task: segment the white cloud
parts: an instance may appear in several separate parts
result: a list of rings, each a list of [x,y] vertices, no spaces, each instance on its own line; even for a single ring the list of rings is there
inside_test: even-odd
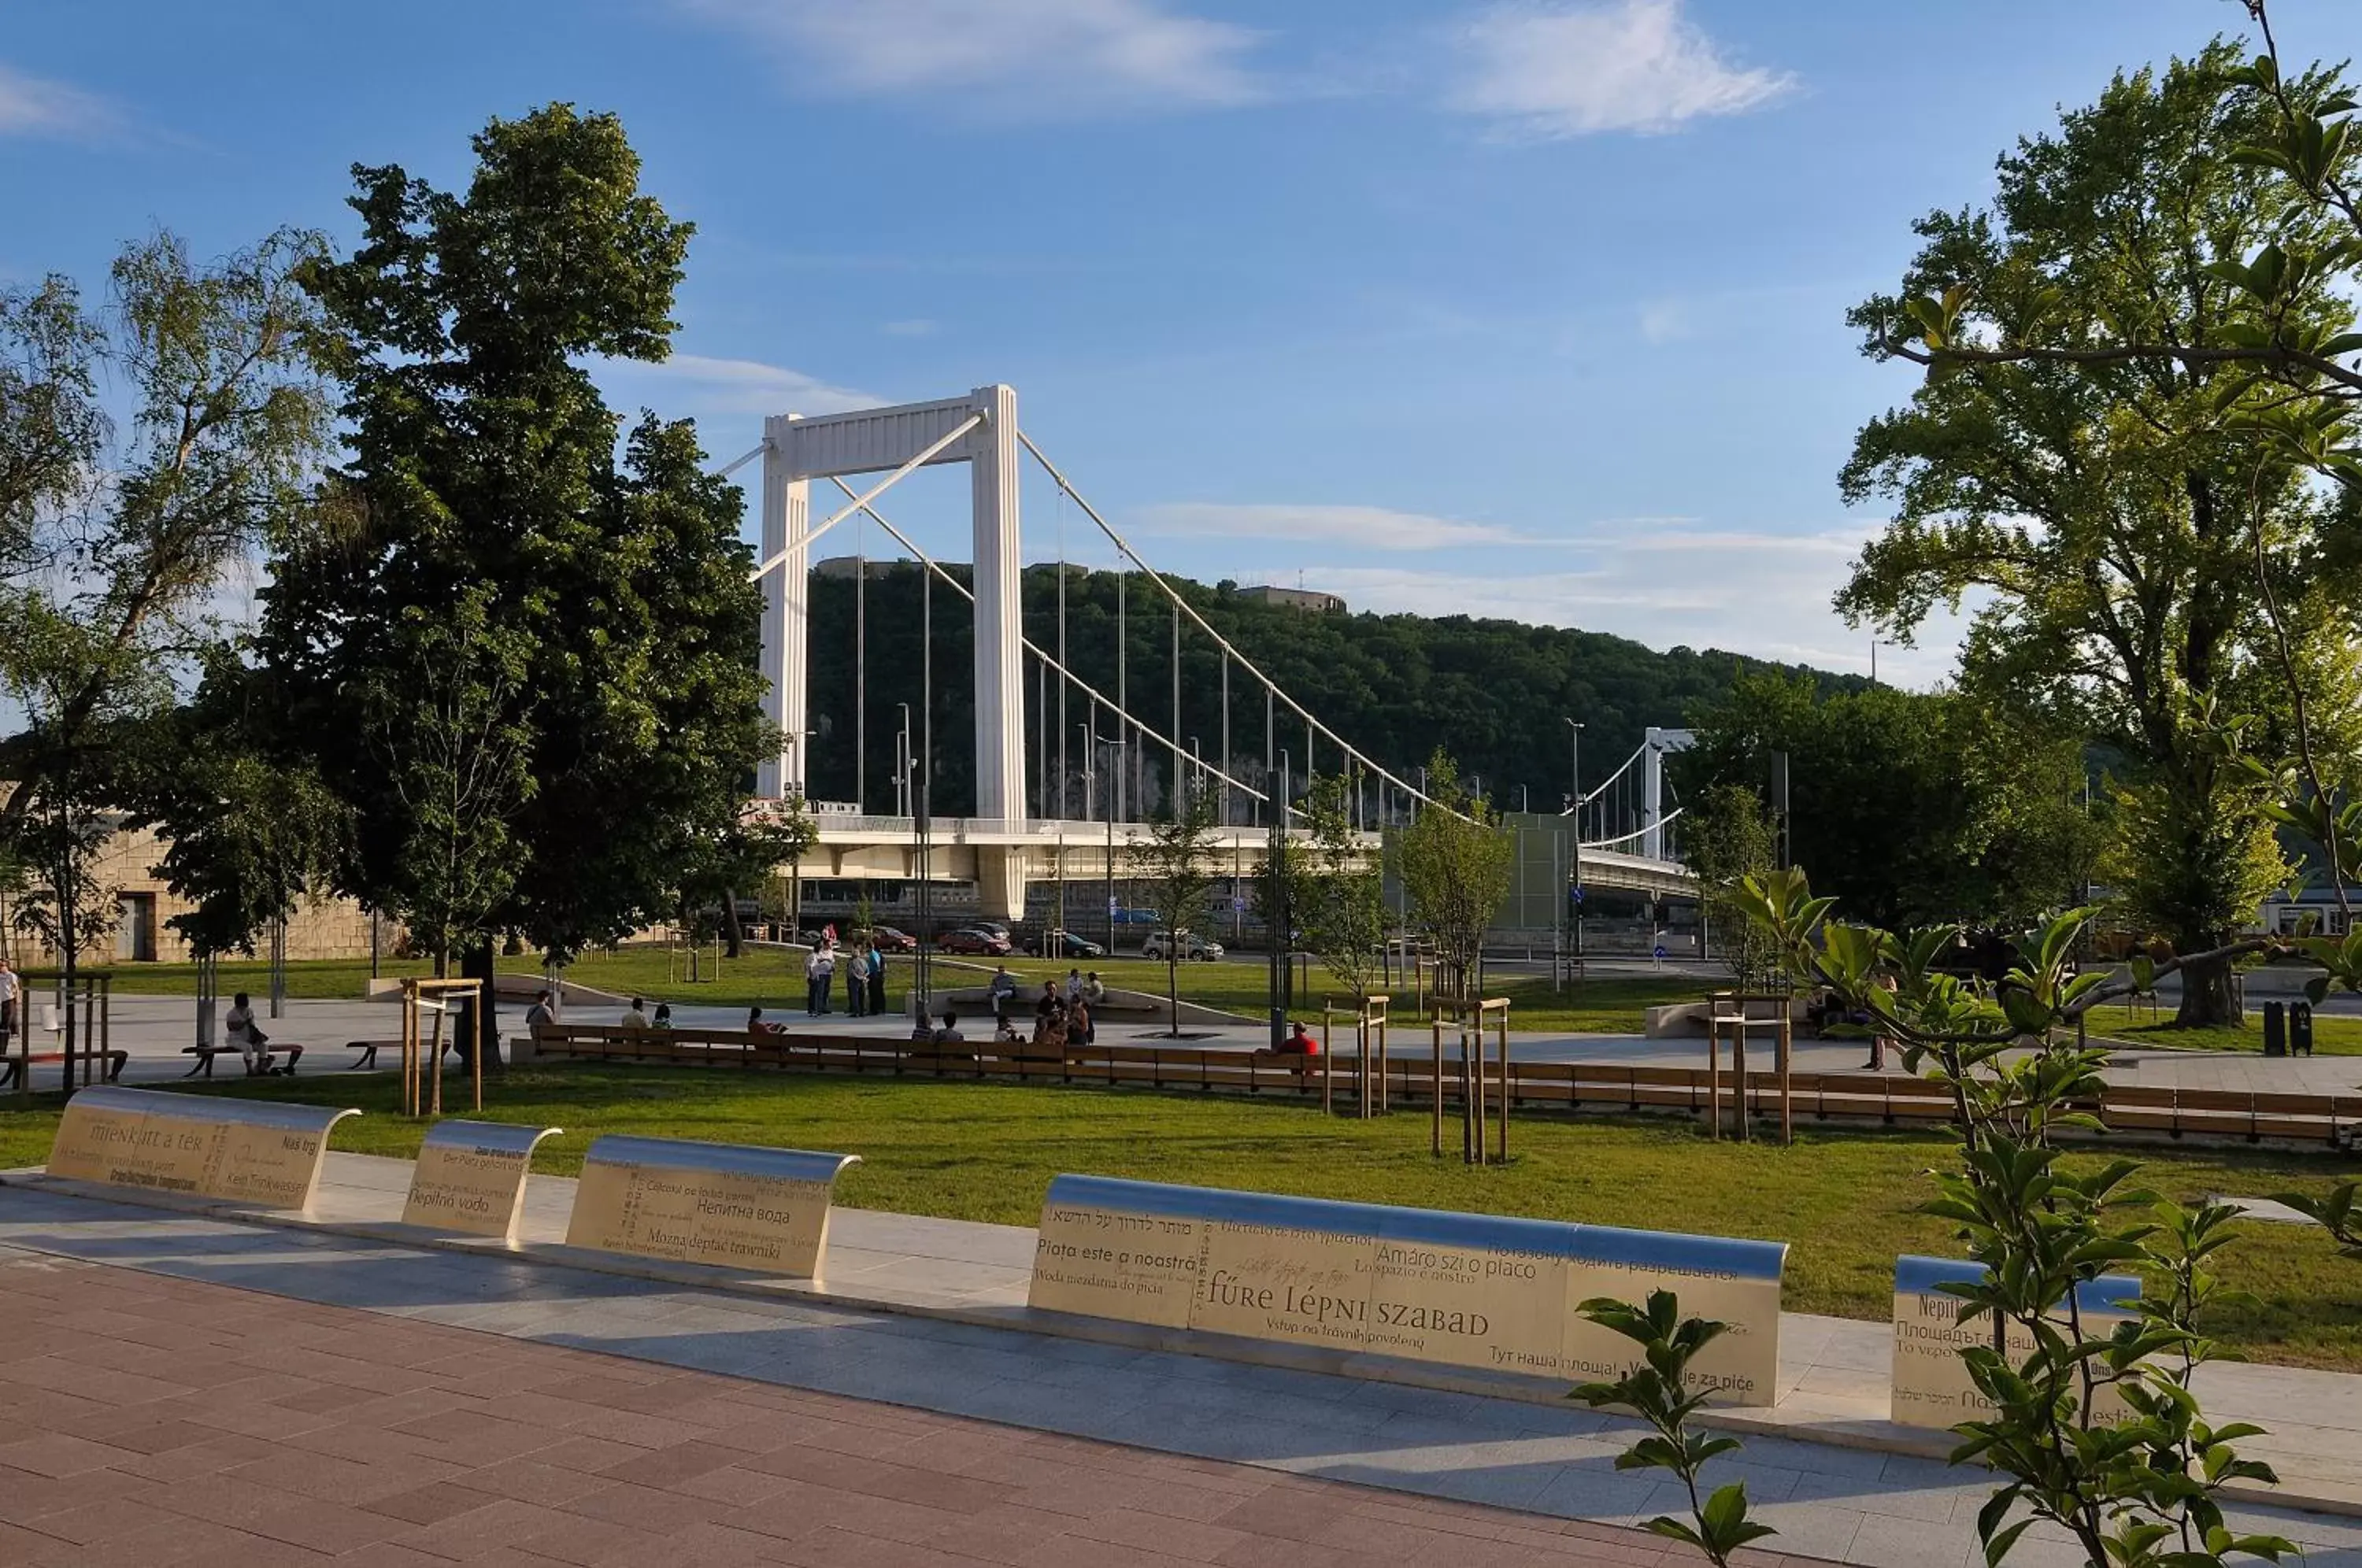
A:
[[[776,52],[799,88],[832,95],[920,94],[989,111],[1035,116],[1162,108],[1222,106],[1253,101],[1262,94],[1242,62],[1261,36],[1245,28],[1176,13],[1160,0],[678,0],[687,10],[740,32]]]
[[[1242,581],[1283,580],[1343,595],[1354,610],[1500,618],[1624,635],[1661,650],[1680,644],[1849,673],[1869,672],[1871,633],[1847,626],[1829,606],[1862,543],[1879,525],[1806,533],[1603,525],[1546,556],[1520,559],[1489,552],[1468,569],[1439,571],[1416,566],[1289,563],[1276,571],[1267,558],[1239,577]],[[1901,648],[1882,639],[1876,656],[1881,680],[1925,688],[1951,676],[1968,616],[1937,613],[1920,629],[1915,647]]]
[[[646,403],[666,416],[679,416],[673,404],[688,404],[687,412],[703,418],[716,414],[767,415],[791,413],[822,414],[884,405],[887,400],[864,392],[835,386],[797,370],[759,361],[676,353],[658,364],[624,360],[604,360],[595,371],[613,397],[628,403]]]
[[[1691,312],[1683,302],[1677,300],[1658,300],[1644,304],[1639,314],[1639,327],[1643,339],[1651,344],[1660,344],[1685,339],[1695,335],[1696,327]]]
[[[105,99],[64,83],[28,75],[0,62],[0,136],[42,136],[81,139],[107,137],[122,131],[122,116]]]
[[[1580,5],[1511,4],[1488,10],[1461,29],[1457,39],[1463,61],[1462,78],[1447,101],[1451,107],[1493,119],[1508,135],[1545,140],[1611,131],[1667,132],[1698,117],[1751,110],[1792,89],[1794,76],[1760,68],[1738,68],[1726,61],[1711,39],[1683,17],[1681,0],[1602,0]]]
[[[1347,544],[1373,550],[1407,551],[1483,545],[1510,545],[1532,542],[1513,530],[1490,525],[1372,506],[1321,504],[1177,502],[1142,507],[1135,514],[1141,532],[1167,536],[1246,538],[1292,542]]]

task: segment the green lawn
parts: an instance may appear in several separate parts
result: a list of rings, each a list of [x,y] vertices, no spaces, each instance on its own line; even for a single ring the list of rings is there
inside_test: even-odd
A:
[[[2137,1012],[2108,1006],[2095,1010],[2089,1020],[2092,1032],[2125,1044],[2142,1047],[2260,1053],[2263,1046],[2261,1004],[2250,1000],[2246,1024],[2178,1028],[2171,1023],[2169,1011],[2156,1021],[2146,1008]],[[2318,1014],[2313,1017],[2314,1051],[2323,1055],[2362,1055],[2362,1017]]]
[[[733,1006],[800,1004],[803,981],[798,960],[776,949],[751,950],[738,960],[719,959],[710,947],[702,954],[698,981],[687,978],[686,957],[657,946],[635,946],[587,955],[568,968],[568,978],[593,988],[674,1002]],[[1638,1033],[1648,1006],[1702,999],[1716,982],[1677,976],[1591,978],[1554,994],[1546,978],[1518,977],[1489,988],[1512,1000],[1512,1027],[1520,1030]],[[1266,969],[1260,964],[1198,963],[1179,966],[1184,999],[1259,1019],[1268,1008]],[[363,995],[370,971],[367,960],[293,961],[287,966],[288,995],[305,999],[351,999]],[[137,965],[116,969],[116,986],[123,994],[188,995],[194,993],[195,969],[190,965]],[[1164,995],[1167,979],[1164,965],[1134,958],[1115,958],[1089,963],[1109,985]],[[220,991],[263,993],[270,984],[267,963],[226,960],[219,966]],[[1322,997],[1343,998],[1344,990],[1317,964],[1298,1015],[1316,1018]],[[1012,972],[1035,980],[1065,975],[1065,963],[1020,958],[1010,961]],[[969,967],[975,961],[938,960],[944,983],[964,984],[988,972],[989,965]],[[531,954],[501,958],[502,971],[539,975],[541,957]],[[430,967],[423,962],[387,959],[379,967],[381,975],[424,975]],[[891,955],[889,972],[898,997],[910,974],[911,959]],[[1413,992],[1405,986],[1394,1000],[1397,1018],[1413,1014]]]
[[[1892,1266],[1898,1252],[1952,1252],[1944,1226],[1911,1210],[1929,1192],[1924,1171],[1949,1156],[1940,1133],[1806,1131],[1795,1149],[1704,1143],[1688,1124],[1667,1120],[1527,1120],[1512,1126],[1513,1165],[1479,1170],[1429,1156],[1429,1121],[1412,1113],[1360,1124],[1288,1102],[1079,1088],[570,1066],[515,1071],[488,1089],[489,1116],[568,1128],[543,1149],[536,1169],[573,1174],[593,1132],[613,1131],[855,1152],[865,1156],[839,1189],[849,1205],[1010,1223],[1032,1223],[1050,1176],[1072,1171],[1329,1197],[1790,1241],[1789,1307],[1882,1321],[1891,1310]],[[2362,1371],[2362,1264],[2345,1260],[2312,1227],[2256,1223],[2221,1261],[2226,1284],[2254,1293],[2256,1303],[2221,1315],[2221,1336],[2262,1359]],[[2325,1190],[2344,1167],[2324,1157],[2227,1148],[2146,1151],[2150,1183],[2175,1197]],[[424,1128],[392,1115],[393,1077],[378,1075],[237,1085],[236,1092],[359,1105],[370,1113],[338,1131],[337,1147],[394,1155],[414,1154]],[[39,1163],[57,1119],[54,1102],[0,1113],[0,1166]]]
[[[1643,1029],[1645,1008],[1668,1002],[1702,1000],[1717,983],[1697,977],[1671,975],[1664,977],[1609,977],[1578,981],[1555,993],[1545,977],[1517,977],[1490,983],[1487,994],[1509,998],[1513,1030],[1637,1033]],[[1182,999],[1257,1018],[1264,1016],[1269,1005],[1266,969],[1261,965],[1200,962],[1178,966]],[[1163,996],[1168,980],[1164,965],[1138,959],[1118,958],[1077,964],[1032,959],[1010,959],[1011,972],[1035,980],[1064,976],[1069,967],[1095,968],[1109,985]],[[1317,1020],[1324,998],[1347,1007],[1347,993],[1320,965],[1314,964],[1308,990],[1299,979],[1297,1016]],[[1390,1010],[1397,1019],[1416,1014],[1416,992],[1407,984],[1394,988]]]

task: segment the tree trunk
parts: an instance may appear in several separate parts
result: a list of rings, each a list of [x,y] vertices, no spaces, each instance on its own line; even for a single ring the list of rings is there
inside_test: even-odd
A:
[[[2178,1027],[2244,1024],[2244,1010],[2234,985],[2234,975],[2229,959],[2217,959],[2202,965],[2193,965],[2180,972],[2181,995],[2175,1022]],[[2202,947],[2218,944],[2212,942],[2201,942]]]
[[[1168,1001],[1170,1015],[1170,1031],[1172,1038],[1178,1039],[1181,1034],[1177,999],[1177,978],[1178,962],[1172,948],[1168,946]]]
[[[734,889],[725,888],[722,894],[722,918],[726,956],[734,961],[742,956],[743,933]]]
[[[471,943],[462,955],[461,977],[484,982],[469,1010],[470,1039],[466,1048],[471,1066],[478,1052],[487,1071],[496,1071],[505,1067],[500,1043],[496,988],[492,981],[495,972],[494,944],[489,935]]]

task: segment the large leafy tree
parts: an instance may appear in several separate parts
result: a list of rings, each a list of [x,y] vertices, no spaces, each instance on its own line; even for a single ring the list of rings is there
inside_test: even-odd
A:
[[[1788,858],[1810,872],[1817,885],[1891,926],[1993,919],[2009,929],[2080,900],[2093,868],[2101,830],[2084,805],[2085,762],[2081,737],[2071,726],[1953,690],[1914,692],[1885,687],[1825,693],[1810,680],[1770,669],[1740,675],[1725,699],[1692,709],[1697,744],[1678,760],[1685,801],[1716,784],[1760,790],[1775,752],[1788,756]],[[1684,846],[1696,845],[1698,809],[1685,812]]]
[[[746,581],[738,491],[703,473],[693,429],[645,415],[617,449],[617,424],[585,368],[594,356],[659,361],[669,352],[672,304],[690,232],[639,189],[639,161],[617,119],[555,104],[475,137],[476,174],[465,193],[440,191],[392,166],[355,169],[364,241],[350,259],[316,268],[310,279],[336,332],[351,453],[331,489],[344,525],[274,560],[254,670],[279,743],[308,754],[326,787],[351,809],[358,827],[340,881],[369,904],[404,914],[469,974],[490,976],[495,936],[513,933],[561,957],[672,913],[684,882],[736,834],[755,758],[776,745],[759,716],[758,595]],[[489,1009],[480,1038],[497,1049]]]
[[[311,484],[326,441],[327,407],[310,357],[318,314],[295,280],[318,241],[291,230],[215,263],[199,262],[169,233],[127,246],[113,265],[107,308],[91,312],[72,282],[55,276],[31,291],[0,293],[0,680],[24,713],[22,727],[0,745],[0,775],[13,783],[0,807],[0,857],[39,881],[18,902],[17,918],[58,951],[70,977],[83,949],[113,921],[113,897],[93,878],[148,733],[171,716],[179,681],[222,644],[215,593],[259,549],[296,537],[313,523]],[[128,416],[118,427],[96,396],[103,379],[122,392]]]
[[[1838,602],[1848,613],[1907,633],[1940,602],[1979,604],[1964,660],[1964,683],[2042,709],[2074,714],[2121,757],[2127,815],[2141,825],[2138,856],[2125,858],[2120,887],[2133,915],[2183,954],[2216,950],[2283,871],[2262,799],[2224,742],[2241,706],[2270,703],[2277,678],[2254,588],[2257,559],[2289,559],[2281,547],[2316,524],[2318,502],[2284,466],[2259,461],[2258,442],[2225,413],[2214,365],[2151,358],[2094,366],[2036,360],[1955,364],[1861,432],[1840,482],[1849,501],[1891,500],[1893,520],[1864,551]],[[2099,101],[2003,158],[1992,210],[1931,215],[1901,297],[1875,297],[1853,313],[1875,356],[1890,351],[1893,321],[1939,279],[1974,303],[1957,333],[2017,339],[2041,324],[2131,322],[2199,344],[2229,335],[2243,305],[2207,261],[2301,221],[2270,180],[2233,155],[2262,128],[2264,106],[2231,81],[2237,61],[2220,44],[2193,60],[2116,79]],[[2233,1010],[2226,963],[2201,960],[2185,974],[2181,1021],[2214,1022]],[[2320,320],[2343,320],[2345,307],[2317,284],[2302,304]],[[2301,600],[2305,584],[2283,582],[2282,599]]]

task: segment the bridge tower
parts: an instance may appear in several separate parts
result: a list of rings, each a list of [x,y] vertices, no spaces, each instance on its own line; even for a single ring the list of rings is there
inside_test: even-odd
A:
[[[828,523],[814,530],[810,513],[811,480],[962,462],[971,469],[975,618],[974,659],[977,818],[1019,820],[1025,815],[1019,445],[1016,392],[1008,385],[990,385],[959,398],[809,417],[789,414],[765,420],[760,519],[764,601],[761,668],[769,685],[766,712],[782,736],[782,752],[759,767],[756,794],[773,798],[803,793],[808,732],[809,547],[825,528],[852,512],[833,507]],[[979,870],[979,883],[1015,881],[1014,889],[979,886],[988,906],[1023,905],[1022,863],[1013,853]]]

